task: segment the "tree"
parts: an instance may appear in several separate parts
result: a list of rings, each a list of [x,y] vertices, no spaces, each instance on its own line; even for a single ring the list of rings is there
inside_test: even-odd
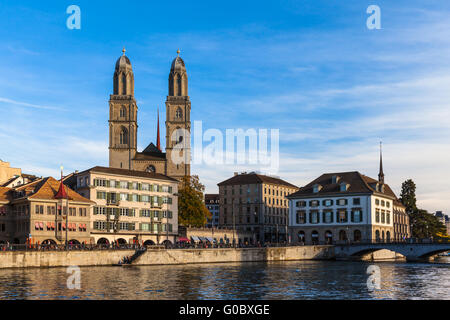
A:
[[[402,188],[400,200],[402,203],[406,208],[406,212],[409,214],[413,213],[413,212],[417,211],[416,200],[416,196],[415,192],[416,190],[416,186],[412,179],[409,179],[402,183]]]
[[[179,197],[178,202],[179,224],[187,226],[189,225],[197,227],[203,227],[206,223],[207,219],[211,219],[211,214],[204,204],[203,197],[203,193],[205,189],[204,185],[200,183],[198,176],[186,176],[181,180],[180,188],[178,192]]]
[[[410,214],[410,220],[412,235],[413,237],[422,238],[428,238],[432,236],[433,238],[440,237],[440,234],[446,234],[446,228],[444,224],[434,215],[429,213],[426,210],[418,209],[416,211]]]
[[[400,200],[405,207],[410,219],[411,232],[413,237],[422,238],[435,237],[439,237],[439,234],[446,234],[446,229],[445,225],[440,222],[439,219],[425,210],[417,208],[416,201],[416,186],[413,180],[409,179],[402,183],[402,187],[401,196]]]

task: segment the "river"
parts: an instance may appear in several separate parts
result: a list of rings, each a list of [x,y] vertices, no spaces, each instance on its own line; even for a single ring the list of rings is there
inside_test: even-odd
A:
[[[191,299],[450,299],[450,258],[442,258],[434,263],[374,262],[319,261],[273,262],[243,263],[164,266],[98,267],[82,267],[80,275],[80,289],[67,289],[68,272],[66,268],[48,268],[6,269],[0,270],[0,299]],[[366,283],[369,276],[366,272],[370,264],[379,267],[380,275],[380,290],[369,290]]]

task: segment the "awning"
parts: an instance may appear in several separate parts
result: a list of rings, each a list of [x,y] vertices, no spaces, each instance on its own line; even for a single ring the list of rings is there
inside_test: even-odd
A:
[[[195,236],[191,236],[191,239],[195,242],[197,242],[201,240],[199,238]]]
[[[211,243],[215,242],[214,241],[212,237],[207,237],[206,239]]]
[[[183,242],[190,242],[190,240],[188,238],[184,237],[180,237],[179,236],[178,241]]]

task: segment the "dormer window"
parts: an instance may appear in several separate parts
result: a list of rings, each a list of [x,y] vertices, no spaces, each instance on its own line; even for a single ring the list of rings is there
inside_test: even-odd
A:
[[[343,181],[340,185],[340,191],[343,192],[348,191],[348,189],[350,185],[344,182]]]
[[[333,175],[331,181],[332,179],[332,184],[337,184],[339,182],[340,178],[339,176],[335,175]]]
[[[318,193],[322,188],[322,186],[318,184],[315,184],[313,187],[313,193]]]

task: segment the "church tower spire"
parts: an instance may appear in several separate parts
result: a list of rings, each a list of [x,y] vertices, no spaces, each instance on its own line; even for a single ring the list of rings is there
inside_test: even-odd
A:
[[[121,55],[118,59],[115,66],[115,70],[113,78],[113,93],[110,97],[109,104],[110,111],[109,120],[109,166],[115,168],[120,168],[133,170],[133,160],[137,151],[137,105],[134,96],[134,77],[131,63],[129,59],[125,54],[126,51],[124,47]]]
[[[190,120],[191,104],[188,94],[188,78],[184,61],[180,56],[180,50],[177,50],[177,55],[172,62],[169,77],[169,86],[168,95],[166,101],[166,160],[167,158],[166,174],[180,180],[185,176],[190,176],[190,134],[191,124]]]
[[[160,140],[160,132],[159,115],[159,108],[158,106],[157,117],[158,117],[157,120],[157,146],[156,146],[159,151],[161,151]]]
[[[380,140],[380,164],[378,177],[378,181],[382,184],[384,184],[384,175],[383,170],[382,153],[382,143]]]

